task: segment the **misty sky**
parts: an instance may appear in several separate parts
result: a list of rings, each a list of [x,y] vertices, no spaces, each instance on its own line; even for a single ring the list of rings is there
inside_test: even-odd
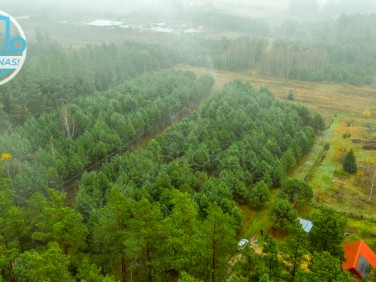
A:
[[[2,9],[10,11],[13,13],[25,13],[28,11],[44,11],[58,7],[61,9],[79,9],[83,11],[103,11],[104,14],[109,12],[126,14],[132,11],[148,8],[172,9],[178,3],[183,5],[210,6],[220,8],[226,8],[227,12],[232,7],[237,7],[259,9],[265,12],[268,10],[272,13],[288,9],[289,0],[136,0],[109,0],[105,1],[101,0],[56,0],[52,1],[48,0],[2,0]],[[335,5],[339,4],[343,7],[347,7],[346,9],[351,11],[352,7],[354,11],[366,2],[369,7],[375,0],[316,0],[322,9],[326,4]],[[314,1],[312,0],[300,0],[303,1]]]

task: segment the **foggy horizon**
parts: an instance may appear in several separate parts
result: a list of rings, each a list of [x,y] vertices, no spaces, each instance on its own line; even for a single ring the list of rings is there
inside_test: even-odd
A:
[[[258,0],[249,1],[239,0],[234,1],[228,0],[220,0],[216,1],[210,0],[206,1],[194,0],[187,1],[173,0],[146,0],[134,1],[128,0],[124,1],[118,0],[112,0],[104,2],[97,0],[59,0],[52,2],[41,0],[30,2],[26,0],[15,0],[3,4],[4,9],[12,11],[15,16],[22,16],[32,11],[46,14],[53,13],[82,15],[87,13],[104,17],[127,16],[133,12],[145,10],[163,11],[165,14],[174,13],[178,6],[183,7],[210,8],[219,10],[223,12],[246,17],[257,18],[289,17],[294,16],[289,8],[289,4],[297,0],[285,0],[281,1],[275,0],[268,0],[264,1]],[[317,9],[315,18],[320,19],[332,18],[341,14],[373,13],[376,9],[376,3],[371,0],[308,0],[304,2],[310,3],[314,9]],[[64,9],[59,11],[59,7]]]

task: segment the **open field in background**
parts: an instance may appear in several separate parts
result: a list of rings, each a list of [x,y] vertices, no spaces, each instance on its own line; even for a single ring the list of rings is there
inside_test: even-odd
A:
[[[126,41],[130,41],[155,44],[173,44],[180,38],[175,35],[164,34],[147,32],[143,33],[129,30],[119,29],[111,29],[88,26],[46,21],[40,21],[36,22],[32,21],[20,21],[21,24],[29,42],[35,42],[36,40],[37,32],[48,35],[50,39],[59,43],[64,47],[70,47],[77,48],[84,47],[88,45],[116,44],[120,44]]]
[[[315,83],[302,81],[288,80],[258,75],[253,72],[242,72],[244,73],[223,71],[183,65],[175,66],[175,69],[191,71],[197,75],[210,74],[215,78],[216,82],[214,86],[216,90],[220,90],[224,84],[235,79],[250,82],[254,87],[258,88],[264,86],[271,90],[279,99],[286,99],[290,89],[293,93],[295,98],[293,102],[305,105],[310,109],[316,112],[320,112],[328,121],[332,118],[334,114],[338,112],[354,115],[361,114],[367,109],[372,113],[376,114],[376,105],[375,101],[376,93],[376,88],[366,86],[360,87],[350,85],[329,83]]]
[[[290,173],[291,177],[304,179],[316,163],[309,181],[314,190],[314,196],[315,206],[326,205],[333,208],[349,217],[347,230],[350,234],[349,240],[362,238],[372,243],[376,243],[376,221],[370,219],[376,217],[376,187],[370,203],[368,203],[369,189],[367,182],[367,177],[363,171],[366,162],[376,166],[376,89],[371,87],[358,87],[350,85],[345,85],[326,83],[322,84],[299,81],[287,81],[283,79],[265,77],[250,72],[242,73],[228,72],[188,66],[177,66],[176,69],[193,71],[197,76],[207,73],[215,77],[215,89],[220,90],[224,84],[234,79],[250,82],[256,88],[264,86],[268,88],[279,98],[285,100],[290,89],[294,94],[294,103],[302,104],[314,111],[322,114],[330,125],[329,129],[321,133],[312,149]],[[270,230],[271,226],[270,212],[268,208],[273,202],[273,198],[262,211],[256,212],[242,208],[245,216],[245,226],[243,232],[245,237],[257,233],[259,229]],[[342,161],[345,154],[352,148],[356,154],[359,171],[356,175],[348,175],[342,172]],[[316,208],[308,208],[299,211],[300,216],[309,218]],[[375,144],[375,150],[365,150],[364,146]],[[343,139],[343,133],[351,133],[351,138]],[[325,152],[324,147],[326,143],[330,144],[329,150]]]
[[[222,38],[225,38],[230,40],[234,40],[240,37],[244,36],[244,34],[236,32],[228,31],[224,31],[222,32],[215,32],[206,34],[202,37],[209,39],[218,40]]]
[[[57,42],[65,48],[73,48],[77,49],[88,45],[119,44],[129,41],[153,44],[161,44],[169,46],[173,48],[181,39],[181,36],[174,34],[157,33],[148,31],[142,32],[136,30],[115,28],[113,29],[96,27],[84,25],[83,23],[78,24],[58,22],[42,21],[19,20],[22,24],[23,29],[29,42],[37,42],[37,32],[43,34],[47,34],[50,39]],[[221,31],[219,32],[209,32],[201,35],[197,34],[192,36],[192,40],[194,40],[201,37],[211,39],[218,39],[225,38],[233,40],[245,35],[241,33],[228,31]]]

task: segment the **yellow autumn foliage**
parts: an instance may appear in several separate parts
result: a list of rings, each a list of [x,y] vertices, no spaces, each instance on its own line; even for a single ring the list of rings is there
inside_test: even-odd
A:
[[[8,153],[2,153],[0,157],[0,160],[12,159],[12,155]]]

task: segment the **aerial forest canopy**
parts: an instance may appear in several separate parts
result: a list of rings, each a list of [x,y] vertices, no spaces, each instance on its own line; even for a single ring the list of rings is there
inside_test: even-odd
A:
[[[116,151],[119,147],[146,131],[196,99],[201,99],[210,89],[213,82],[210,77],[195,78],[193,74],[181,72],[169,72],[157,74],[146,74],[109,90],[78,98],[73,103],[64,105],[57,111],[29,119],[22,127],[8,130],[1,138],[2,147],[7,148],[11,156],[3,165],[1,199],[1,253],[7,254],[0,267],[5,280],[14,277],[34,281],[58,275],[66,282],[74,278],[96,277],[94,281],[108,281],[133,279],[137,281],[172,280],[178,275],[194,277],[204,280],[223,281],[227,275],[227,262],[236,247],[235,237],[242,224],[243,216],[237,204],[245,204],[255,208],[263,204],[254,199],[265,199],[254,195],[262,191],[267,194],[285,178],[286,174],[313,144],[317,124],[311,113],[304,107],[277,101],[267,88],[256,89],[247,84],[237,81],[227,84],[222,91],[214,94],[196,111],[158,136],[145,147],[132,152]],[[83,173],[73,207],[65,206],[65,194],[44,187],[54,187],[66,178],[114,152],[118,154],[94,170]]]
[[[255,88],[252,84],[236,80],[221,84],[220,78],[207,75],[199,76],[180,68],[203,67],[209,74],[213,69],[267,76],[283,82],[292,79],[320,82],[328,81],[372,86],[376,80],[376,32],[372,28],[376,23],[375,15],[341,16],[335,19],[321,20],[316,0],[291,1],[290,12],[294,17],[283,22],[279,28],[271,28],[266,20],[255,20],[223,13],[216,10],[180,7],[181,13],[173,16],[219,30],[243,34],[235,39],[206,36],[176,35],[159,44],[127,42],[120,44],[105,44],[80,48],[64,48],[44,34],[37,34],[36,43],[30,44],[27,64],[16,78],[0,89],[0,281],[66,281],[229,281],[233,282],[286,281],[352,281],[340,266],[344,259],[341,243],[344,239],[346,219],[321,204],[311,216],[314,227],[310,234],[303,231],[296,214],[312,203],[313,191],[308,182],[288,177],[289,173],[314,145],[316,135],[325,129],[324,119],[298,103],[301,97],[290,90],[286,101],[278,100],[267,87]],[[237,238],[246,234],[243,229],[250,217],[244,210],[253,215],[263,212],[271,231],[267,235],[257,226],[263,241],[262,256],[246,245],[238,254]],[[355,167],[350,173],[358,171],[352,150],[352,165],[344,159],[344,167]],[[269,235],[275,231],[284,236],[284,240],[278,243]],[[311,8],[310,21],[301,21],[301,15]]]
[[[0,134],[10,126],[22,125],[30,117],[39,117],[42,113],[55,111],[65,104],[74,102],[76,98],[81,98],[92,95],[93,92],[106,90],[141,74],[170,67],[178,62],[175,55],[170,49],[157,45],[127,42],[119,45],[88,46],[77,50],[68,50],[53,42],[43,35],[38,42],[28,46],[29,51],[28,62],[21,73],[9,83],[2,86],[0,90],[0,116],[2,121],[0,125]]]
[[[124,84],[103,92],[94,92],[89,95],[81,96],[68,103],[63,103],[54,111],[50,113],[45,113],[36,118],[30,117],[22,127],[12,128],[5,132],[0,138],[0,147],[14,157],[8,174],[13,178],[12,185],[20,202],[27,200],[32,193],[48,187],[62,188],[61,183],[77,175],[107,157],[135,145],[138,140],[157,129],[167,125],[170,121],[170,116],[175,115],[199,101],[210,91],[213,81],[211,77],[203,77],[196,80],[193,74],[182,72],[167,72],[155,74],[146,74]]]

